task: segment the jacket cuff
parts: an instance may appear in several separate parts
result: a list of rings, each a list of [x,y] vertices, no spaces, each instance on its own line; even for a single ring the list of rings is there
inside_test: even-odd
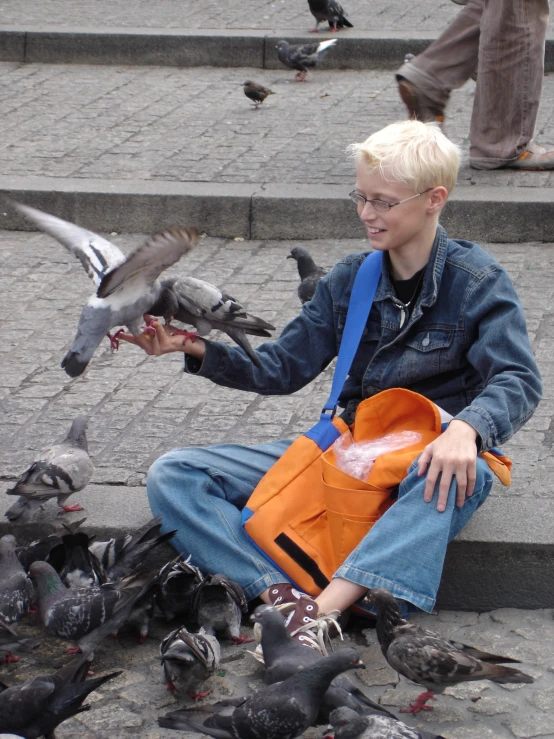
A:
[[[225,359],[225,346],[217,342],[212,342],[203,338],[205,345],[205,354],[202,360],[187,354],[184,355],[184,369],[185,373],[191,374],[208,378],[213,378],[224,373],[226,364]]]
[[[485,409],[480,407],[467,407],[454,417],[456,420],[460,420],[465,422],[472,426],[477,432],[480,440],[478,447],[480,452],[486,452],[495,446],[496,431],[493,419]]]

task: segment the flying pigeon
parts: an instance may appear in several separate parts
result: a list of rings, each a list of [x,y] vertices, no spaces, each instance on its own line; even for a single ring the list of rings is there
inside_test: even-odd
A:
[[[138,529],[134,534],[124,534],[106,541],[94,542],[89,545],[89,550],[99,561],[104,570],[107,581],[113,581],[132,573],[144,559],[150,551],[168,541],[175,535],[176,531],[171,531],[160,535],[161,521],[161,516],[157,516]]]
[[[56,727],[64,721],[82,712],[90,709],[90,705],[83,703],[87,696],[106,682],[120,675],[122,671],[118,671],[86,681],[88,670],[92,661],[89,653],[85,653],[52,674],[40,676],[22,684],[7,688],[0,693],[0,725],[3,731],[16,732],[27,739],[42,737],[53,737]]]
[[[77,640],[80,648],[94,647],[107,635],[118,631],[141,601],[148,598],[156,584],[159,572],[149,571],[132,575],[114,583],[107,583],[100,587],[84,588],[66,588],[54,568],[45,562],[34,562],[31,566],[31,574],[35,580],[38,594],[39,610],[42,622],[50,633],[62,638]]]
[[[8,664],[19,661],[21,657],[13,655],[23,652],[27,653],[38,647],[41,642],[37,639],[27,637],[21,638],[17,635],[16,624],[10,625],[0,618],[0,656],[0,662],[7,662]]]
[[[251,100],[253,101],[256,109],[263,103],[268,96],[276,93],[258,83],[248,80],[243,85],[244,94]]]
[[[297,70],[296,81],[306,81],[308,68],[315,67],[320,60],[322,53],[337,42],[333,39],[314,44],[298,45],[289,45],[287,41],[282,40],[277,44],[278,58],[283,64],[291,69]]]
[[[29,611],[32,605],[34,597],[34,589],[32,583],[17,557],[15,549],[15,538],[11,535],[5,535],[0,540],[0,617],[8,624],[17,621]]]
[[[95,555],[89,551],[90,538],[85,532],[80,531],[63,535],[60,543],[52,548],[45,560],[55,568],[66,587],[92,587],[101,585],[107,581],[103,567]]]
[[[322,655],[316,650],[307,648],[290,636],[286,629],[284,617],[274,606],[262,605],[257,608],[251,617],[252,621],[261,626],[261,643],[265,668],[264,679],[265,684],[272,684],[286,679],[302,669],[323,659]],[[330,713],[334,709],[341,706],[348,706],[359,714],[376,713],[394,718],[387,710],[367,697],[350,679],[347,675],[339,675],[331,683],[323,698],[319,715],[320,723],[328,722]]]
[[[193,604],[197,589],[203,580],[203,576],[198,568],[190,564],[190,555],[187,560],[183,560],[181,555],[176,559],[168,563],[160,570],[159,589],[156,595],[156,604],[167,620],[171,621],[178,616],[183,619],[191,618],[193,613]]]
[[[167,325],[174,319],[195,326],[198,333],[184,332],[188,337],[205,336],[212,330],[222,330],[241,347],[256,366],[262,366],[246,337],[247,334],[271,338],[271,331],[275,330],[274,326],[262,319],[247,313],[244,308],[237,300],[206,281],[191,277],[181,277],[164,280],[162,284],[163,291],[159,300],[150,311],[151,315],[164,316]]]
[[[162,680],[171,692],[178,689],[188,693],[195,701],[208,695],[210,691],[199,692],[195,691],[214,673],[220,661],[220,646],[217,637],[207,634],[203,628],[197,633],[190,633],[184,626],[173,631],[164,638],[160,646],[160,658],[162,665]]]
[[[311,32],[317,32],[320,23],[327,21],[331,31],[336,31],[345,27],[352,28],[353,24],[345,17],[344,11],[338,0],[308,0],[309,8],[316,21],[316,25]]]
[[[415,729],[396,719],[381,715],[362,716],[347,707],[336,708],[331,712],[329,721],[334,732],[334,739],[444,739],[444,738],[420,729]],[[333,739],[333,736],[327,736],[323,739]]]
[[[211,707],[207,706],[201,710],[175,711],[157,720],[161,727],[201,733],[221,739],[291,739],[298,736],[314,723],[318,714],[321,700],[331,681],[338,675],[347,670],[366,667],[354,649],[341,649],[283,681],[263,688],[247,697],[233,701],[224,701]]]
[[[197,623],[204,628],[207,634],[213,635],[216,631],[221,632],[226,636],[230,636],[235,645],[252,640],[247,637],[240,635],[240,627],[242,614],[246,613],[248,609],[246,598],[240,585],[221,574],[207,575],[197,588],[193,606],[194,617]]]
[[[427,690],[419,696],[414,704],[401,712],[416,712],[433,709],[425,703],[434,698],[434,693],[442,693],[446,687],[462,682],[487,679],[499,684],[514,683],[534,683],[534,678],[516,669],[497,664],[507,662],[518,663],[519,660],[493,655],[462,643],[452,641],[403,619],[400,615],[395,598],[385,589],[371,589],[368,598],[375,606],[377,614],[377,636],[384,656],[393,669],[407,678],[424,686]]]
[[[294,259],[297,263],[298,272],[301,281],[297,291],[299,298],[303,304],[311,300],[314,295],[319,281],[323,276],[327,274],[327,270],[315,264],[313,259],[307,250],[303,247],[299,246],[292,249],[286,259]]]
[[[39,560],[47,560],[51,550],[61,543],[63,535],[67,533],[75,533],[79,527],[86,521],[86,517],[70,524],[62,523],[62,529],[39,539],[33,541],[29,544],[16,547],[16,555],[24,568],[27,572],[33,562]]]
[[[51,498],[56,497],[62,513],[83,510],[78,504],[71,506],[64,504],[70,495],[85,488],[92,476],[94,468],[89,456],[86,436],[87,416],[80,415],[74,420],[66,437],[60,444],[44,449],[32,464],[22,475],[14,487],[6,491],[8,495],[18,495],[18,499],[8,510],[5,515],[11,521],[26,522],[31,519],[44,502]]]
[[[161,291],[159,275],[193,248],[199,239],[196,229],[168,229],[147,239],[143,245],[137,248],[127,257],[113,244],[94,233],[76,225],[12,200],[7,200],[9,204],[29,219],[33,224],[59,241],[78,258],[97,287],[96,291],[82,309],[76,336],[70,349],[62,361],[61,366],[70,377],[77,377],[83,373],[104,336],[109,336],[112,348],[118,349],[117,332],[113,337],[109,332],[115,326],[126,326],[134,336],[140,335],[143,316],[157,300]]]

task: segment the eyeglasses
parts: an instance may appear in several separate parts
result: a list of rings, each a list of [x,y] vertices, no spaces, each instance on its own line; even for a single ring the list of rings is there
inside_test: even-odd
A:
[[[387,212],[394,207],[401,204],[418,197],[428,192],[434,188],[431,187],[421,193],[419,193],[403,200],[393,203],[380,199],[368,199],[366,198],[355,190],[348,194],[352,201],[362,208],[369,202],[377,212]]]

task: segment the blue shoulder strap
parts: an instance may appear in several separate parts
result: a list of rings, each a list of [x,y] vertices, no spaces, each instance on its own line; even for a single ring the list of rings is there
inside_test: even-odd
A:
[[[340,395],[360,342],[361,337],[369,315],[382,271],[382,253],[377,251],[367,256],[361,266],[356,276],[350,298],[345,326],[333,378],[331,391],[320,417],[320,421],[304,435],[316,442],[321,449],[326,449],[341,434],[331,422],[334,416]]]

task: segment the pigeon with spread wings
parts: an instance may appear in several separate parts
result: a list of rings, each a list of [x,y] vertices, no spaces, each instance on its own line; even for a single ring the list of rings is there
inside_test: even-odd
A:
[[[110,329],[125,325],[134,336],[140,335],[143,316],[158,299],[162,289],[159,277],[163,271],[174,264],[198,242],[197,229],[169,229],[153,236],[125,257],[118,247],[94,233],[88,230],[31,207],[12,200],[6,201],[40,229],[55,238],[78,257],[97,289],[82,309],[76,336],[70,349],[62,361],[61,366],[70,377],[77,377],[83,373],[104,336],[109,336],[113,349],[118,347],[117,334],[111,336]]]

